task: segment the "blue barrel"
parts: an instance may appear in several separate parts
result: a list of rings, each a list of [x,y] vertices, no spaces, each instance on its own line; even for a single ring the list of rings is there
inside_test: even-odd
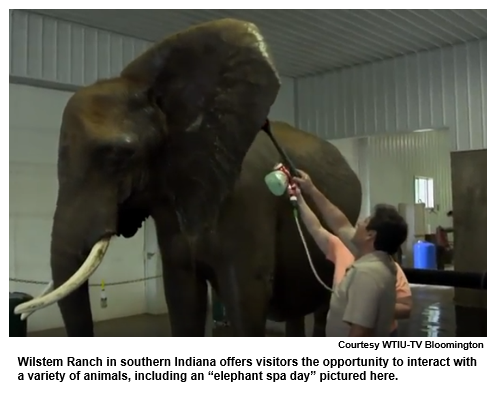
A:
[[[429,242],[423,241],[419,241],[413,246],[414,266],[415,269],[422,269],[433,270],[437,269],[437,249],[435,244]]]

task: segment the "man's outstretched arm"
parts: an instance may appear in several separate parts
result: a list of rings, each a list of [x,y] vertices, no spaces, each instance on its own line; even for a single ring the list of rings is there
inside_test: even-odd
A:
[[[295,178],[295,180],[300,187],[302,192],[311,197],[314,203],[320,212],[321,215],[327,225],[341,240],[352,251],[353,247],[351,241],[355,233],[355,229],[343,212],[326,198],[321,191],[318,190],[308,175],[302,171],[299,170],[301,177],[299,178]]]

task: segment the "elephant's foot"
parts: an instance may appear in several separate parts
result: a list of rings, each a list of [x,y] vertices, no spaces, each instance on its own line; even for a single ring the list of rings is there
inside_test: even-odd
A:
[[[286,321],[285,330],[285,336],[288,337],[304,337],[306,336],[305,325],[305,317],[295,319]]]

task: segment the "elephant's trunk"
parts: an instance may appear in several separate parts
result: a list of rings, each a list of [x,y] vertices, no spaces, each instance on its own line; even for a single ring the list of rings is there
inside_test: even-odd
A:
[[[30,313],[58,302],[67,332],[68,336],[93,336],[93,326],[88,287],[88,279],[99,266],[103,259],[112,237],[116,232],[117,217],[116,192],[97,187],[91,188],[87,187],[71,193],[60,193],[53,223],[51,247],[51,264],[54,289],[30,301],[17,306],[15,310],[16,314]]]

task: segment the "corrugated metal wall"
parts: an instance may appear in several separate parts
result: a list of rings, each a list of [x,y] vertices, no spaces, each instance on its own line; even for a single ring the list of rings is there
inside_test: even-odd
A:
[[[146,41],[41,16],[20,11],[14,11],[12,16],[11,37],[10,75],[31,80],[40,80],[63,85],[80,86],[92,83],[98,79],[107,78],[118,75],[124,66],[147,49],[152,44]]]
[[[328,139],[365,136],[389,133],[406,132],[419,129],[448,127],[451,132],[453,150],[486,148],[487,60],[487,40],[481,40],[451,47],[410,55],[370,64],[345,69],[331,73],[298,79],[296,83],[297,119],[298,126]]]
[[[59,89],[73,90],[80,86],[90,84],[99,79],[117,76],[128,63],[147,49],[151,44],[150,42],[51,18],[16,10],[10,12],[10,55],[9,74],[13,83],[21,83]],[[294,124],[295,118],[294,79],[283,78],[281,91],[271,111],[271,118],[288,122]]]

